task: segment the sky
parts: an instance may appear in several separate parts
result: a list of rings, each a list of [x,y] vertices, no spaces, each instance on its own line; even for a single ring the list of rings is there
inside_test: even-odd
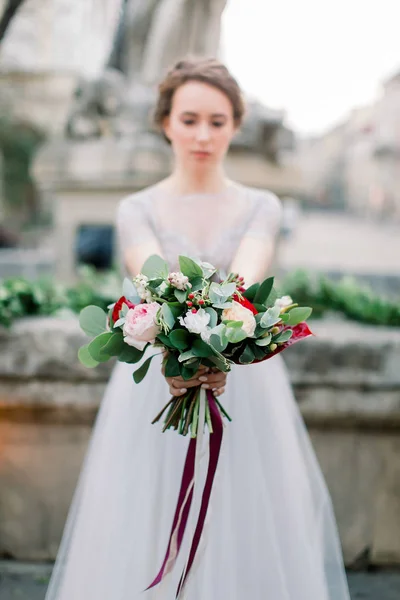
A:
[[[355,107],[372,102],[380,94],[382,81],[400,70],[400,0],[228,0],[222,21],[221,56],[247,94],[258,99],[268,106],[286,110],[286,122],[300,134],[317,135],[338,123]]]

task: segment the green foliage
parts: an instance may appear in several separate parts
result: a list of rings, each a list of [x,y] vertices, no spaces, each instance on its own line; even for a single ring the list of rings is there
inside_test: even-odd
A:
[[[362,286],[353,278],[345,277],[338,282],[333,281],[325,276],[321,275],[314,275],[302,270],[298,270],[286,276],[279,286],[280,292],[292,296],[296,303],[313,307],[313,317],[320,316],[329,311],[339,313],[352,320],[375,325],[390,326],[400,326],[400,302],[392,301],[375,293],[370,289]]]

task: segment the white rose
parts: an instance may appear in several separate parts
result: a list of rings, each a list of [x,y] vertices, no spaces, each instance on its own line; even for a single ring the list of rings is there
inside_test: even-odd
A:
[[[243,322],[242,328],[246,333],[248,337],[253,336],[256,326],[256,321],[252,312],[234,300],[231,307],[223,310],[222,315],[222,320],[239,321]]]
[[[279,307],[281,310],[293,304],[293,302],[292,298],[288,295],[282,297],[277,299],[275,302],[275,306],[279,306]]]
[[[180,272],[171,272],[168,276],[168,280],[171,285],[172,286],[179,290],[185,291],[187,287],[192,287],[189,283],[189,278],[182,273]]]
[[[148,342],[154,342],[155,338],[161,331],[155,320],[158,313],[161,307],[157,302],[148,303],[144,303],[137,305],[133,308],[129,309],[126,315],[123,330],[124,339],[125,343],[142,351]]]
[[[185,317],[179,317],[180,324],[187,328],[191,333],[202,334],[206,332],[208,328],[208,324],[210,320],[210,316],[204,309],[200,308],[196,313],[190,312],[190,311],[186,313]]]

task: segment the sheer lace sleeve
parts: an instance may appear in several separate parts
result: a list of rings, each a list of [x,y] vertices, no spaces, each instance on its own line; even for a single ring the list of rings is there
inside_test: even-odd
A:
[[[271,192],[258,190],[254,192],[257,194],[255,209],[245,233],[245,236],[253,238],[262,239],[274,238],[279,231],[282,217],[282,207],[281,202],[277,196]]]
[[[156,234],[149,216],[150,206],[150,197],[148,192],[144,191],[130,196],[122,200],[117,208],[116,222],[119,248],[121,252],[123,264],[128,272],[135,275],[139,272],[146,259],[153,254],[162,255],[162,251]]]
[[[128,249],[154,240],[155,238],[148,215],[148,207],[145,203],[149,201],[145,194],[139,192],[123,199],[119,204],[116,217],[117,232],[120,245],[123,252]]]

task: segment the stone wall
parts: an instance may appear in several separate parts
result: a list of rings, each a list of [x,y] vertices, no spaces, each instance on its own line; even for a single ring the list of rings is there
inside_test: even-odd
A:
[[[400,330],[370,327],[342,321],[320,321],[313,325],[316,337],[289,350],[285,355],[298,401],[307,424],[333,499],[345,555],[346,563],[400,564]],[[64,522],[94,419],[111,367],[103,364],[95,370],[87,370],[76,360],[76,353],[84,338],[75,319],[36,318],[18,321],[12,330],[0,333],[0,556],[28,560],[46,560],[54,558]]]

